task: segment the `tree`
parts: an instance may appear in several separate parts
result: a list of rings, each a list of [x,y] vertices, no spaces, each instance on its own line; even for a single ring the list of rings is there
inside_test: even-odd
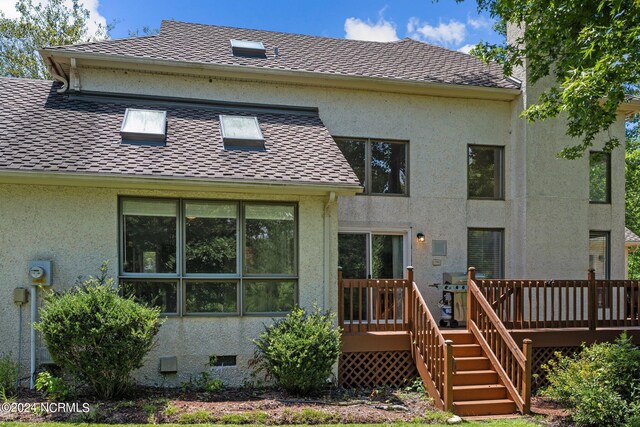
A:
[[[627,135],[625,159],[626,163],[625,168],[626,183],[625,206],[625,225],[632,231],[637,234],[640,232],[640,138],[638,126],[640,119],[637,115],[634,119],[627,124]],[[640,251],[634,251],[629,256],[629,279],[640,279]]]
[[[45,65],[38,54],[38,49],[48,46],[66,45],[86,41],[93,41],[107,38],[108,29],[100,25],[94,34],[89,34],[87,27],[90,12],[80,4],[78,0],[72,0],[71,7],[66,6],[65,0],[50,0],[41,4],[34,4],[32,0],[18,0],[16,7],[20,15],[17,19],[9,19],[0,11],[0,75],[14,77],[19,77],[39,79],[47,79],[51,77]]]
[[[627,99],[627,93],[640,82],[640,3],[636,0],[569,0],[554,2],[543,0],[478,0],[478,11],[488,11],[498,22],[495,28],[505,36],[507,25],[521,25],[522,31],[516,39],[500,44],[482,43],[472,52],[487,61],[492,60],[501,64],[506,75],[511,75],[515,67],[523,64],[522,58],[527,58],[530,85],[549,75],[552,85],[541,94],[536,104],[531,105],[523,112],[523,116],[530,121],[543,120],[564,114],[567,119],[567,135],[581,139],[578,143],[561,151],[560,156],[571,159],[580,157],[593,143],[595,136],[601,132],[605,132],[606,138],[604,150],[609,152],[621,143],[616,137],[606,133],[615,120],[618,107]]]

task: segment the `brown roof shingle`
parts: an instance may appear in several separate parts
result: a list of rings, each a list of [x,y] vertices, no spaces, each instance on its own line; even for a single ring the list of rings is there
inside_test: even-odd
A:
[[[265,141],[265,151],[226,150],[223,145],[219,125],[219,114],[245,114],[226,106],[183,104],[177,103],[157,105],[149,105],[139,100],[108,98],[100,99],[56,94],[59,84],[48,81],[7,78],[0,78],[0,92],[3,98],[3,107],[0,111],[0,170],[58,172],[85,174],[125,175],[144,177],[173,177],[212,180],[320,184],[342,187],[359,186],[357,178],[317,114],[306,112],[281,112],[255,110]],[[166,146],[157,146],[122,144],[119,131],[126,107],[135,107],[166,110],[168,123]]]
[[[625,243],[633,245],[640,245],[640,237],[634,233],[629,229],[625,227]]]
[[[395,42],[373,42],[332,38],[170,21],[162,21],[161,32],[157,35],[55,47],[48,49],[136,58],[177,61],[202,64],[229,65],[291,71],[299,71],[358,77],[365,77],[431,83],[437,83],[513,89],[518,89],[519,85],[505,78],[498,64],[486,64],[473,56],[406,38]],[[232,56],[230,39],[239,39],[261,41],[266,46],[267,58],[255,58]],[[278,56],[273,52],[278,47]]]

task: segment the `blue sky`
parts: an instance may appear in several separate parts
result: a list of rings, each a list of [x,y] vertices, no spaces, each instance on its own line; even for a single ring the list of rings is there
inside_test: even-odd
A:
[[[277,0],[266,1],[248,0],[181,0],[83,0],[84,4],[91,12],[92,21],[102,23],[116,23],[111,35],[114,38],[126,37],[130,30],[140,30],[145,26],[158,28],[162,19],[173,19],[182,21],[280,31],[334,37],[389,41],[399,38],[409,37],[454,49],[464,51],[479,41],[500,41],[500,37],[491,30],[492,23],[487,15],[478,16],[475,0],[457,3],[453,0],[442,0],[435,2],[428,0],[345,0],[341,1]],[[14,0],[0,0],[0,10],[9,16],[13,14]]]

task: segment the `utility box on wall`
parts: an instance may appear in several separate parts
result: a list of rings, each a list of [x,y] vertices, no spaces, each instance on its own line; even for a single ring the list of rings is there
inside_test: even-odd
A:
[[[52,285],[52,265],[51,261],[41,260],[34,260],[28,262],[28,275],[29,283],[34,286],[47,286],[47,287]]]

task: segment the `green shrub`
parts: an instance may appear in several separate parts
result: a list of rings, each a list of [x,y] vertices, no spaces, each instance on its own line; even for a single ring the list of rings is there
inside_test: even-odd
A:
[[[200,375],[194,378],[190,376],[189,380],[182,383],[181,386],[183,392],[192,391],[203,392],[216,393],[222,390],[224,387],[222,380],[216,378],[212,378],[208,372],[202,372]]]
[[[89,385],[99,398],[112,398],[123,394],[131,386],[131,373],[142,366],[144,357],[155,344],[155,338],[161,323],[159,319],[159,308],[151,308],[119,295],[119,288],[115,286],[112,278],[107,278],[107,267],[106,262],[101,268],[99,278],[91,277],[71,290],[61,293],[52,293],[46,296],[46,304],[40,312],[41,321],[34,325],[41,332],[54,361],[67,373],[79,382]]]
[[[17,362],[13,360],[10,354],[5,354],[0,357],[0,395],[5,399],[15,395],[17,391],[18,373],[19,371]]]
[[[334,325],[334,315],[327,313],[322,313],[316,306],[311,314],[307,314],[302,308],[296,308],[283,319],[276,321],[273,325],[266,327],[264,332],[254,342],[257,348],[256,352],[257,370],[265,370],[267,374],[275,379],[278,385],[291,392],[307,394],[324,386],[332,371],[332,366],[336,363],[341,352],[341,330]]]
[[[206,411],[202,410],[201,411],[197,411],[189,413],[182,414],[178,420],[178,424],[208,424],[211,420],[210,414]]]
[[[54,376],[49,372],[45,371],[38,374],[34,383],[36,390],[43,392],[47,399],[55,401],[64,401],[68,400],[72,393],[71,388],[66,384],[62,378]]]
[[[639,407],[636,403],[640,398],[640,348],[634,346],[629,338],[624,333],[613,343],[602,343],[583,347],[581,352],[572,357],[565,357],[557,354],[557,361],[551,361],[547,367],[549,386],[541,391],[542,395],[553,399],[571,409],[574,421],[579,425],[607,426],[624,424],[632,422],[634,417],[640,415]]]

